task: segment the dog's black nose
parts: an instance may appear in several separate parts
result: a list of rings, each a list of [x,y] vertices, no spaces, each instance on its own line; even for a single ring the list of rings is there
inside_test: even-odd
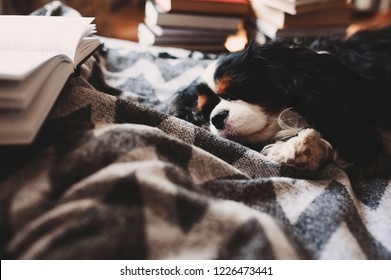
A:
[[[227,117],[229,113],[229,111],[227,110],[221,110],[223,111],[219,111],[216,115],[214,115],[211,119],[212,124],[217,128],[215,129],[224,129],[225,124],[224,122]]]

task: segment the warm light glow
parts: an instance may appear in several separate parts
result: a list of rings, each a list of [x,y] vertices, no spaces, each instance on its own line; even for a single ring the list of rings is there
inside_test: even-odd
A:
[[[237,34],[228,36],[226,42],[225,41],[225,46],[228,51],[233,52],[239,51],[244,49],[247,43],[247,38],[246,33],[244,30],[240,30]]]

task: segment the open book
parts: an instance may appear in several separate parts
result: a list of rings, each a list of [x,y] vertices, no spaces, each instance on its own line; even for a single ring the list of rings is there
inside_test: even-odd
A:
[[[68,78],[80,64],[84,62],[100,45],[99,39],[89,36],[95,33],[95,25],[91,23],[95,18],[70,17],[23,16],[0,16],[0,140],[0,144],[27,144],[32,142],[39,129],[50,110]]]

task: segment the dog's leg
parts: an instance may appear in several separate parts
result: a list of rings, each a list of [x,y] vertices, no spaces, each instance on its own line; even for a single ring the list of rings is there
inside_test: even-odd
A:
[[[292,166],[299,169],[314,171],[318,169],[332,154],[332,149],[329,143],[321,138],[319,132],[311,128],[307,128],[300,131],[296,136],[291,138],[286,141],[278,141],[265,147],[261,152],[263,154],[268,158],[277,162],[280,163]]]

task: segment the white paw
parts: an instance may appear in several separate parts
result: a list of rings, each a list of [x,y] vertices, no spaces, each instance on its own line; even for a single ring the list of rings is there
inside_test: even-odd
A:
[[[270,159],[280,163],[292,166],[299,169],[315,171],[330,157],[331,146],[321,138],[319,132],[313,129],[309,128],[300,131],[297,136],[290,138],[286,142],[278,141],[265,147],[261,152],[263,154]]]

